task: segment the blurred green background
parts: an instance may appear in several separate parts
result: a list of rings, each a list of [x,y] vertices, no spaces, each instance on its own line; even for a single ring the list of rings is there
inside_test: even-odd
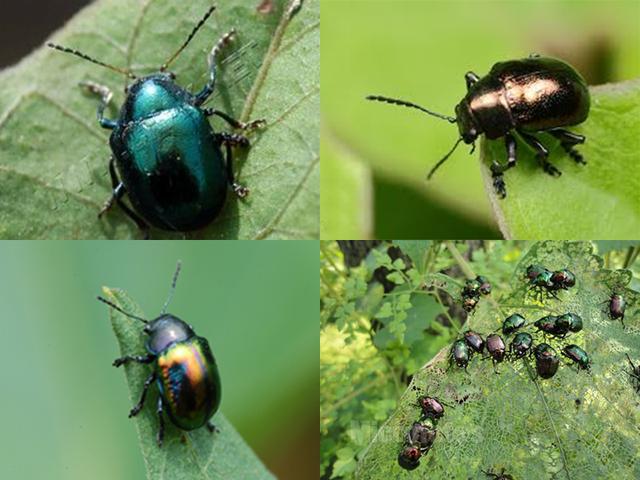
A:
[[[524,57],[533,52],[563,58],[577,68],[591,85],[640,77],[640,1],[364,1],[322,0],[321,110],[322,114],[321,238],[498,238],[500,234],[492,216],[478,166],[478,151],[469,157],[469,146],[461,146],[429,183],[424,180],[428,169],[450,149],[459,133],[456,126],[409,109],[364,101],[366,94],[378,94],[413,101],[435,111],[450,115],[466,92],[464,73],[471,70],[483,77],[497,61]]]
[[[109,320],[108,308],[94,299],[103,286],[123,288],[150,316],[157,316],[166,297],[177,260],[183,260],[183,269],[169,311],[193,324],[197,333],[208,338],[219,365],[223,390],[221,410],[274,474],[283,479],[311,478],[317,476],[318,460],[319,376],[317,242],[100,242],[4,242],[0,243],[2,327],[0,418],[0,479],[145,479],[143,460],[139,450],[133,421],[127,418],[130,402],[123,372],[110,366],[119,353]]]

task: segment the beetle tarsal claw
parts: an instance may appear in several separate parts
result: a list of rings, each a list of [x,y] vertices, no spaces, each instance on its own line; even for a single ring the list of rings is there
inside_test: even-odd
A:
[[[246,198],[248,195],[250,191],[248,188],[242,185],[235,183],[233,183],[232,188],[235,194],[240,198]]]
[[[263,128],[266,126],[266,120],[262,119],[258,119],[260,120],[256,120],[246,123],[241,123],[241,125],[240,129],[246,131],[251,131]]]

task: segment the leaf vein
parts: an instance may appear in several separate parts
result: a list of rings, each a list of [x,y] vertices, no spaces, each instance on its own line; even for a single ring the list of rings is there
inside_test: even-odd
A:
[[[267,75],[274,60],[277,57],[282,40],[287,27],[294,17],[291,13],[292,7],[298,0],[292,0],[284,11],[280,22],[276,30],[251,89],[247,97],[240,119],[246,122],[250,117],[260,92],[266,80]]]
[[[271,234],[278,223],[283,217],[297,196],[299,195],[303,188],[302,188],[319,162],[319,155],[317,155],[310,164],[298,185],[296,187],[294,191],[274,218],[267,226],[254,237],[254,239],[265,239],[270,234]]]

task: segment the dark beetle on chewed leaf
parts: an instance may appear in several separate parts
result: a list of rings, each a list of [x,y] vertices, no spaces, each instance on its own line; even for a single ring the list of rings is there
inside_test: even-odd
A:
[[[561,353],[575,364],[577,365],[579,369],[588,370],[590,369],[591,363],[589,356],[582,348],[574,344],[570,344],[563,347]]]
[[[486,76],[481,78],[471,71],[465,75],[468,93],[455,108],[456,118],[433,112],[411,102],[380,96],[369,95],[366,99],[415,108],[423,112],[458,125],[460,136],[454,146],[428,173],[428,180],[449,157],[461,142],[475,145],[475,140],[483,133],[489,140],[504,137],[508,163],[500,165],[495,159],[490,168],[492,173],[494,190],[502,199],[507,195],[503,176],[505,171],[515,166],[517,161],[515,133],[535,151],[538,160],[544,171],[553,176],[559,176],[561,172],[548,161],[549,151],[534,134],[545,132],[559,139],[564,150],[578,163],[586,163],[574,147],[585,142],[585,137],[560,128],[579,124],[586,120],[590,106],[590,97],[586,82],[575,69],[561,60],[533,55],[528,58],[497,63]]]
[[[163,411],[167,414],[174,425],[183,430],[193,430],[205,425],[212,433],[215,429],[210,419],[219,408],[221,397],[221,385],[217,365],[206,339],[196,335],[191,326],[173,315],[165,312],[173,295],[181,265],[178,263],[168,298],[159,316],[153,320],[147,320],[127,312],[108,300],[98,296],[99,300],[128,317],[143,322],[145,326],[143,331],[148,337],[146,343],[147,355],[127,355],[115,360],[113,365],[118,367],[131,361],[146,364],[153,363],[153,370],[144,383],[140,400],[130,411],[129,418],[135,416],[142,410],[149,387],[155,380],[159,393],[156,412],[158,417],[159,425],[157,440],[159,446],[163,444],[164,430]]]
[[[541,343],[534,347],[534,354],[536,365],[536,372],[541,378],[548,379],[554,376],[558,369],[559,363],[559,359],[555,350],[549,345],[545,343]]]
[[[431,447],[436,439],[437,431],[433,424],[426,422],[414,422],[409,432],[407,433],[406,438],[407,445],[411,446],[415,446],[419,448],[422,454],[425,454]]]
[[[514,338],[510,346],[510,352],[516,359],[523,358],[531,349],[533,345],[533,339],[531,335],[527,332],[519,332]]]
[[[401,467],[407,470],[413,470],[418,467],[420,463],[419,461],[422,454],[419,448],[415,446],[410,445],[403,448],[403,449],[398,456],[398,462]]]
[[[454,363],[459,367],[466,369],[470,359],[471,354],[468,345],[464,339],[457,339],[453,344],[450,351],[449,358],[449,367]]]
[[[516,331],[525,325],[526,320],[521,314],[515,313],[506,318],[503,322],[502,331],[504,335],[508,335]]]
[[[424,395],[418,399],[418,405],[421,407],[423,416],[426,418],[438,419],[444,416],[444,407],[441,401],[437,398]]]
[[[215,7],[211,7],[196,26],[183,44],[161,67],[158,73],[138,78],[127,68],[119,68],[94,59],[76,50],[50,43],[48,47],[68,53],[123,74],[136,82],[125,88],[126,98],[117,120],[105,119],[104,112],[112,98],[112,92],[105,86],[86,81],[80,85],[101,98],[96,115],[102,128],[113,130],[109,140],[112,152],[109,169],[113,189],[111,196],[98,216],[109,210],[115,202],[137,225],[147,237],[149,224],[162,230],[189,231],[204,227],[216,218],[224,205],[228,187],[241,199],[248,194],[248,189],[236,183],[233,170],[231,146],[247,147],[250,143],[246,137],[236,134],[214,132],[206,118],[214,115],[222,118],[234,128],[247,131],[263,125],[263,120],[243,123],[216,109],[202,107],[214,92],[216,77],[216,62],[221,50],[230,43],[235,33],[232,29],[217,42],[208,56],[209,70],[208,81],[199,93],[192,93],[174,83],[176,76],[166,69],[185,48],[212,13]],[[131,201],[132,210],[123,200],[125,193]]]

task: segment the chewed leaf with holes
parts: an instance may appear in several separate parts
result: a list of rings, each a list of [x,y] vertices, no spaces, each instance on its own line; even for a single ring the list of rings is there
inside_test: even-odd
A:
[[[628,373],[629,367],[625,354],[640,362],[640,294],[628,288],[631,272],[605,270],[601,259],[593,255],[591,243],[545,242],[534,245],[521,260],[513,275],[510,292],[494,292],[488,297],[483,297],[465,327],[486,335],[498,329],[506,316],[519,311],[531,322],[545,315],[574,312],[584,319],[584,331],[568,336],[564,342],[577,344],[587,351],[592,361],[591,373],[575,370],[563,356],[558,372],[550,379],[535,378],[535,367],[531,360],[499,363],[495,374],[491,362],[475,355],[466,372],[454,366],[447,371],[447,347],[414,376],[413,386],[451,405],[437,424],[438,435],[432,448],[421,460],[417,469],[409,473],[398,466],[398,455],[402,447],[402,438],[421,414],[416,404],[417,393],[411,388],[407,389],[397,410],[378,431],[359,462],[357,477],[363,479],[422,478],[487,479],[481,470],[499,472],[503,469],[515,479],[640,479],[640,398]],[[539,301],[527,292],[523,277],[527,265],[539,263],[550,269],[569,268],[577,277],[576,287],[558,293],[559,301],[552,298]],[[613,291],[624,294],[629,302],[625,318],[626,328],[608,317],[606,300]],[[443,289],[459,296],[455,285],[443,285]],[[549,342],[559,351],[561,342],[549,338]],[[541,336],[535,335],[535,342],[545,341]]]
[[[294,0],[227,0],[217,3],[215,12],[171,67],[179,85],[198,92],[207,80],[207,54],[220,36],[234,27],[238,36],[221,61],[216,92],[207,104],[242,120],[264,118],[267,127],[249,136],[253,147],[246,152],[235,152],[238,180],[250,188],[251,194],[243,201],[230,194],[221,215],[206,229],[186,235],[191,238],[317,238],[319,234],[319,2]],[[140,238],[137,228],[115,207],[100,221],[96,215],[110,195],[108,131],[100,128],[96,119],[97,98],[84,93],[77,83],[88,80],[105,84],[114,91],[114,99],[105,116],[115,118],[124,99],[125,76],[66,54],[43,47],[14,67],[0,74],[0,238]],[[97,0],[50,39],[119,67],[130,67],[138,76],[154,72],[178,48],[212,3],[206,0],[195,2]],[[152,238],[183,238],[183,234],[152,231]],[[228,131],[229,126],[215,118],[212,123],[215,131]]]
[[[260,480],[275,478],[266,469],[248,446],[220,412],[216,413],[212,419],[219,431],[212,434],[205,428],[185,432],[178,429],[165,417],[165,441],[161,449],[156,445],[156,436],[158,421],[153,408],[155,397],[151,392],[144,409],[134,418],[149,480],[188,479],[217,479],[248,478]],[[141,324],[112,309],[111,310],[111,323],[123,355],[145,354],[144,337],[141,333]],[[137,364],[126,364],[124,369],[130,394],[131,405],[137,404],[143,384],[150,371],[150,366]],[[128,312],[144,318],[144,314],[140,309],[122,290],[103,288],[106,298]]]

